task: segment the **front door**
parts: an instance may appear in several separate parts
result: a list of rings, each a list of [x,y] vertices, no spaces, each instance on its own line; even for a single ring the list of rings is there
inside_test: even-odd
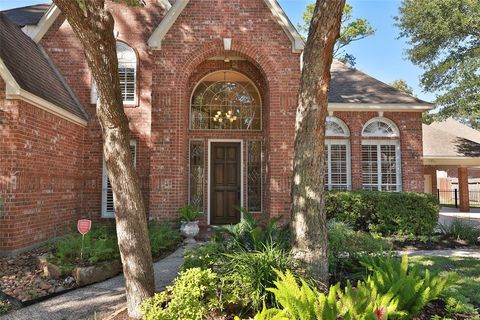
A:
[[[211,211],[211,224],[216,225],[235,224],[240,221],[240,212],[238,209],[241,205],[241,144],[228,142],[216,142],[211,144]]]

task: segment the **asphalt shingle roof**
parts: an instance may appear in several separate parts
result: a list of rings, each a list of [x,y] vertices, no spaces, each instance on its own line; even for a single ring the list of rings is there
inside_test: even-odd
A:
[[[2,11],[2,13],[6,15],[9,19],[17,25],[21,27],[28,25],[36,25],[51,5],[51,4],[46,3],[44,4],[40,4],[23,7]]]
[[[63,80],[53,64],[43,52],[41,48],[32,40],[16,25],[0,12],[0,57],[18,84],[22,89],[47,101],[54,104],[63,109],[86,120],[89,118],[68,86]]]

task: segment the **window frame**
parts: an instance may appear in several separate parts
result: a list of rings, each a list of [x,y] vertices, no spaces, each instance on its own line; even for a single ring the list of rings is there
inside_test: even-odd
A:
[[[253,213],[262,213],[263,211],[264,198],[263,195],[264,189],[263,185],[264,181],[264,167],[263,169],[264,163],[263,142],[260,138],[246,141],[246,151],[245,149],[246,155],[246,182],[245,186],[246,190],[246,202],[245,206],[246,206],[248,212]],[[248,179],[250,163],[250,155],[249,153],[250,149],[249,147],[251,143],[260,143],[260,210],[250,210],[249,195],[249,179]]]
[[[191,199],[192,194],[191,193],[192,189],[191,172],[192,166],[191,157],[191,153],[192,143],[198,142],[202,143],[203,147],[203,169],[202,190],[202,208],[196,208],[198,209],[203,213],[204,213],[206,209],[205,196],[205,175],[207,174],[206,165],[207,165],[205,157],[206,149],[206,145],[205,140],[201,139],[190,139],[189,141],[188,160],[188,202],[190,205],[192,204]]]
[[[133,101],[129,100],[123,100],[123,92],[122,95],[122,102],[125,107],[133,107],[138,105],[138,61],[139,61],[137,53],[135,49],[127,43],[120,40],[116,40],[117,56],[118,54],[118,44],[122,45],[131,50],[135,58],[135,61],[127,62],[122,62],[118,61],[118,71],[123,63],[125,65],[129,64],[134,66],[134,87],[133,85],[134,90],[133,94],[134,98]],[[92,75],[91,80],[91,104],[98,104],[98,93],[95,81]]]
[[[382,182],[382,170],[381,163],[382,165],[381,152],[381,147],[386,145],[390,146],[393,145],[395,146],[396,174],[396,188],[395,192],[401,192],[403,188],[403,184],[401,155],[401,147],[400,140],[396,139],[367,139],[362,141],[362,146],[361,150],[362,154],[361,156],[362,170],[363,171],[363,145],[372,145],[377,147],[377,157],[376,161],[377,165],[377,191],[382,191],[382,186],[387,185]],[[364,184],[363,179],[363,172],[362,173],[362,189],[369,186],[374,186],[374,184]]]
[[[108,219],[115,218],[115,212],[107,210],[108,193],[112,191],[108,187],[108,178],[106,165],[105,160],[102,156],[103,160],[102,171],[102,187],[101,218]],[[134,158],[133,160],[135,169],[137,167],[138,149],[138,144],[136,140],[130,140],[130,147],[134,147]]]
[[[362,129],[362,137],[373,138],[400,138],[400,131],[397,125],[391,120],[382,116],[383,117],[376,117],[369,120],[365,123]],[[389,135],[381,135],[374,133],[367,133],[365,132],[366,128],[374,122],[379,122],[383,123],[387,125],[392,129],[393,133]]]
[[[349,191],[352,190],[351,162],[351,149],[350,140],[346,139],[325,139],[325,149],[327,158],[325,160],[325,174],[326,180],[324,183],[327,191],[333,191],[341,189],[334,189],[333,186],[343,186],[338,184],[331,184],[332,179],[331,160],[331,146],[336,145],[346,145],[346,168],[347,182],[345,190]]]
[[[188,114],[189,125],[188,126],[190,131],[198,131],[221,132],[226,132],[224,131],[233,132],[259,132],[263,131],[263,98],[259,89],[255,83],[244,73],[233,70],[216,70],[218,71],[211,72],[207,74],[198,81],[195,85],[191,93],[189,101],[189,116]],[[253,129],[249,130],[243,129],[217,129],[207,128],[209,129],[201,128],[193,128],[192,123],[192,111],[193,103],[192,103],[194,95],[198,87],[209,77],[215,74],[220,73],[226,73],[224,72],[232,73],[243,76],[251,85],[256,91],[259,98],[259,109],[260,107],[259,120],[260,125],[259,129]]]

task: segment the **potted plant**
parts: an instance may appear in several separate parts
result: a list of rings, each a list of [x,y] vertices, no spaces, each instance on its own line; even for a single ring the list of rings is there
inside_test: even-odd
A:
[[[198,235],[199,231],[199,223],[198,219],[202,214],[198,209],[191,205],[187,205],[179,209],[181,224],[181,228],[180,230],[182,234],[186,239],[185,241],[188,243],[194,243],[196,242],[194,238]]]

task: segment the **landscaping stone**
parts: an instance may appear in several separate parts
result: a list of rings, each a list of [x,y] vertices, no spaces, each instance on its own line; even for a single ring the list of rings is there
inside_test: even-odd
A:
[[[99,266],[81,267],[75,268],[73,272],[73,276],[75,279],[77,286],[84,286],[102,281],[113,277],[118,274],[122,271],[122,266],[120,261],[111,261],[109,262],[104,262],[98,265]]]
[[[53,264],[48,261],[48,258],[52,256],[49,255],[43,255],[38,257],[38,262],[43,271],[43,275],[52,279],[59,279],[62,277],[62,273],[61,268]]]

